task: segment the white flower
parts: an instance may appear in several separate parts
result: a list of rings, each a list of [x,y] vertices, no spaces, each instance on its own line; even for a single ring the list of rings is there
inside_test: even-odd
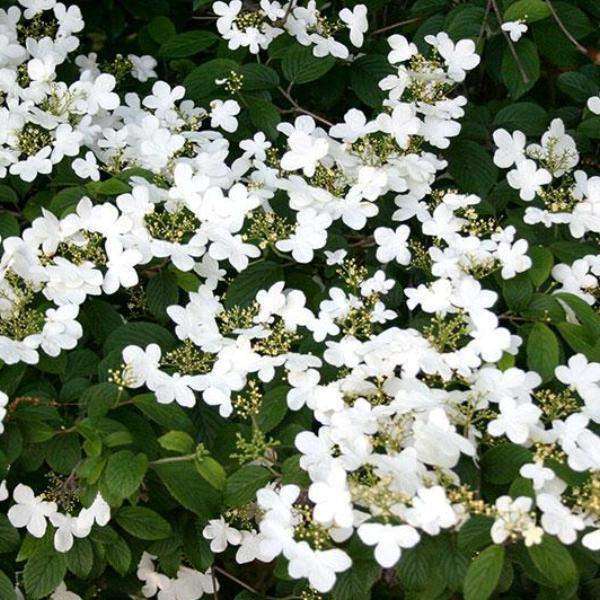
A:
[[[174,108],[177,101],[183,98],[185,91],[182,85],[171,88],[169,84],[163,81],[158,81],[153,84],[151,95],[145,97],[143,101],[143,105],[154,110],[158,113],[163,113]]]
[[[142,254],[136,249],[132,248],[124,250],[121,242],[115,237],[107,239],[105,246],[107,257],[107,271],[104,278],[103,289],[106,294],[114,294],[120,287],[129,288],[135,286],[139,280],[138,275],[134,267],[142,262]]]
[[[152,78],[155,78],[157,75],[154,69],[157,65],[157,61],[153,57],[148,55],[138,56],[133,54],[129,54],[128,57],[132,64],[131,75],[140,82],[145,82]]]
[[[406,61],[419,52],[414,42],[409,43],[407,39],[403,36],[398,34],[394,34],[389,37],[387,41],[392,49],[388,54],[388,61],[392,64]]]
[[[12,525],[17,528],[26,527],[27,531],[35,537],[39,538],[43,537],[46,531],[47,525],[46,517],[54,515],[57,511],[57,503],[45,501],[42,496],[35,496],[31,488],[23,484],[18,484],[13,491],[13,499],[17,503],[11,506],[7,514],[9,520]]]
[[[241,141],[239,145],[242,150],[244,150],[244,157],[251,158],[255,157],[257,160],[264,161],[266,158],[266,151],[272,146],[271,142],[267,141],[265,134],[262,132],[257,132],[251,140],[249,139]]]
[[[498,326],[498,317],[493,313],[484,309],[476,309],[469,314],[473,325],[473,329],[470,334],[474,340],[469,344],[476,352],[480,353],[482,358],[486,361],[491,362],[495,362],[500,359],[504,351],[507,351],[511,346],[511,339],[510,332],[506,329]]]
[[[309,499],[315,503],[313,514],[316,521],[329,525],[332,524],[338,527],[350,527],[353,522],[353,517],[351,496],[348,490],[346,480],[346,472],[340,467],[332,469],[325,480],[312,483],[309,489]]]
[[[446,495],[444,488],[440,486],[434,486],[430,488],[419,488],[417,494],[412,501],[412,507],[406,510],[406,518],[410,524],[421,529],[431,535],[438,535],[441,529],[451,527],[458,522],[458,518],[451,505]]]
[[[122,353],[122,357],[125,364],[125,368],[123,372],[126,386],[130,388],[137,388],[145,385],[147,381],[152,380],[156,377],[159,369],[161,354],[161,348],[156,344],[149,344],[145,350],[135,345],[130,345],[124,348]]]
[[[342,264],[344,260],[347,255],[347,251],[343,249],[338,250],[334,251],[325,250],[324,252],[326,257],[326,262],[328,266],[337,265]]]
[[[416,421],[413,426],[414,444],[419,459],[425,463],[442,467],[451,468],[457,465],[461,453],[471,456],[475,456],[475,449],[470,441],[458,434],[448,418],[443,408],[434,408],[428,412],[426,419]]]
[[[330,135],[336,138],[340,138],[347,142],[353,142],[361,137],[377,130],[377,124],[373,121],[367,121],[366,117],[362,111],[353,108],[346,112],[344,116],[344,123],[333,125],[330,129]]]
[[[211,551],[217,553],[223,552],[229,545],[240,545],[242,538],[241,533],[236,529],[232,527],[222,517],[219,519],[214,519],[210,520],[203,530],[203,535],[206,539],[211,540],[210,547]]]
[[[475,43],[470,39],[463,39],[454,44],[445,31],[434,36],[430,35],[425,37],[425,41],[435,47],[440,55],[444,60],[448,70],[448,74],[450,78],[457,82],[461,82],[465,79],[466,71],[474,69],[479,64],[480,58],[476,53]]]
[[[4,432],[4,427],[3,420],[6,415],[7,409],[6,409],[9,400],[8,396],[4,392],[0,391],[0,434]]]
[[[520,162],[525,159],[525,154],[526,136],[520,131],[516,130],[511,134],[504,129],[499,129],[493,132],[493,139],[497,148],[494,154],[494,162],[498,167],[506,169]]]
[[[538,491],[544,488],[548,482],[550,482],[556,478],[555,474],[553,470],[543,466],[543,462],[536,462],[532,463],[528,463],[522,466],[519,472],[522,477],[532,480],[534,489]]]
[[[557,537],[564,544],[571,545],[577,540],[577,532],[582,530],[586,527],[582,518],[572,514],[570,509],[562,504],[556,496],[547,493],[537,494],[536,501],[537,505],[543,513],[541,519],[541,525],[546,532]]]
[[[569,358],[567,367],[563,365],[556,367],[555,373],[558,380],[576,390],[579,395],[586,401],[592,402],[600,398],[600,363],[589,363],[586,357],[582,354],[577,354]]]
[[[408,525],[396,525],[376,523],[363,523],[358,529],[358,534],[361,540],[366,544],[375,547],[374,557],[383,568],[391,568],[397,563],[401,556],[401,549],[414,547],[419,541],[420,537],[417,531],[412,527]]]
[[[301,169],[306,176],[311,177],[314,173],[318,162],[327,155],[329,148],[329,144],[327,139],[314,137],[311,134],[299,129],[295,129],[288,138],[288,144],[289,150],[285,153],[281,159],[281,168],[288,171],[293,171]]]
[[[595,114],[599,114],[600,116],[600,96],[592,96],[594,97],[590,97],[587,101],[587,106],[589,110]]]
[[[518,273],[526,271],[531,267],[532,263],[530,258],[526,253],[528,249],[528,244],[526,240],[520,239],[513,244],[502,242],[499,244],[495,253],[497,259],[501,262],[502,266],[501,274],[503,279],[509,279],[513,277]]]
[[[403,103],[398,103],[392,110],[391,114],[383,113],[379,114],[376,120],[378,126],[381,131],[392,135],[400,147],[404,149],[408,147],[410,141],[410,137],[418,132],[421,127],[421,122],[416,113],[416,109],[413,104]]]
[[[544,168],[539,169],[534,161],[530,159],[526,159],[517,163],[516,168],[508,172],[507,179],[509,185],[515,189],[519,190],[520,198],[527,201],[533,200],[536,194],[541,190],[543,185],[550,183],[552,180],[552,175]]]
[[[331,590],[335,583],[336,573],[344,571],[351,567],[352,562],[348,555],[340,549],[313,550],[307,542],[303,541],[296,544],[291,551],[288,567],[289,574],[293,579],[307,578],[311,587],[321,593],[325,593]]]
[[[99,492],[98,492],[93,502],[90,507],[81,509],[78,519],[82,527],[92,527],[95,522],[101,527],[105,526],[110,520],[110,507]]]
[[[68,590],[63,580],[50,596],[50,600],[81,600],[81,597],[77,594]]]
[[[497,437],[504,435],[511,441],[516,444],[523,444],[528,440],[531,428],[538,424],[542,411],[537,406],[532,403],[517,403],[513,398],[504,398],[499,402],[500,415],[495,419],[488,423],[487,430],[492,436]]]
[[[349,35],[351,43],[356,47],[360,47],[363,45],[364,37],[364,33],[368,30],[367,11],[367,7],[363,4],[357,4],[352,9],[346,8],[342,9],[339,14],[340,19],[344,22],[349,30]]]
[[[237,130],[238,124],[236,117],[241,110],[239,104],[234,100],[228,100],[224,101],[220,100],[213,100],[210,105],[211,109],[210,113],[211,119],[211,127],[219,127],[230,133]]]
[[[119,105],[120,101],[118,94],[112,91],[116,85],[116,80],[112,75],[103,73],[91,81],[83,78],[72,87],[78,91],[81,90],[85,96],[77,102],[80,110],[90,115],[96,115],[100,109],[113,110]]]
[[[531,498],[521,496],[513,500],[510,496],[505,495],[497,498],[495,505],[497,514],[496,519],[490,531],[492,539],[496,544],[503,544],[510,536],[523,536],[526,546],[538,544],[542,541],[543,530],[535,525],[535,523],[529,513],[532,507],[532,502]]]
[[[83,179],[90,179],[93,181],[99,181],[100,177],[100,173],[95,155],[91,151],[87,151],[84,158],[78,158],[73,161],[71,165],[77,176]]]
[[[395,231],[389,228],[381,227],[377,228],[374,233],[374,238],[378,247],[376,255],[378,261],[384,263],[394,260],[400,264],[405,265],[409,264],[411,257],[407,241],[410,234],[410,229],[405,225],[399,225]]]
[[[156,557],[144,551],[138,565],[136,574],[138,579],[144,582],[144,585],[141,590],[144,597],[149,598],[155,595],[160,590],[169,588],[171,583],[170,579],[165,575],[157,573],[153,562]]]
[[[522,21],[518,20],[516,21],[509,21],[502,23],[501,29],[509,34],[510,37],[513,42],[517,42],[523,34],[527,32],[528,28],[527,24]]]
[[[53,526],[57,528],[54,535],[54,546],[57,551],[63,553],[67,552],[73,547],[74,537],[83,538],[90,534],[91,524],[86,520],[81,521],[77,517],[56,512],[50,515],[50,520]]]

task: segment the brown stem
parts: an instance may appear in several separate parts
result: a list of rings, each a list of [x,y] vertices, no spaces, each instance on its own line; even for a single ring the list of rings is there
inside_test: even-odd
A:
[[[569,40],[576,48],[579,52],[587,56],[588,52],[586,48],[580,44],[568,30],[560,18],[553,5],[550,0],[545,0],[548,7],[551,12],[554,19],[564,34]]]
[[[253,588],[253,587],[234,576],[224,569],[215,565],[211,566],[211,571],[216,571],[233,581],[248,591],[259,596],[261,595],[259,591]]]
[[[373,31],[370,33],[373,35],[385,32],[398,27],[409,24],[417,22],[422,20],[422,16],[413,18],[398,22],[392,24]]]
[[[323,117],[322,117],[300,106],[292,97],[289,92],[280,87],[278,89],[283,96],[292,104],[297,112],[300,112],[312,117],[316,120],[330,127],[334,124]]]
[[[489,15],[489,13],[492,7],[492,3],[491,0],[488,0],[486,6],[484,15],[479,33],[476,46],[477,45],[478,45],[482,38],[484,33],[487,22],[487,19]]]
[[[172,463],[179,462],[184,462],[192,460],[197,456],[194,454],[190,454],[188,455],[179,456],[173,457],[167,457],[159,459],[149,462],[149,466],[154,466],[162,464]]]
[[[529,79],[514,45],[510,37],[507,32],[502,29],[502,17],[497,4],[495,0],[490,0],[493,9],[495,13],[501,30],[509,46],[512,55],[519,70],[524,83],[528,83]]]

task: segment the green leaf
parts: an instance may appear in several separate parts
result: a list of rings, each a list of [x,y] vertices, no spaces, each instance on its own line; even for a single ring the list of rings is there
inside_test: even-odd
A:
[[[301,468],[299,463],[300,459],[299,455],[295,454],[288,457],[282,464],[282,482],[284,485],[291,484],[295,484],[304,487],[308,486],[310,482],[309,476],[305,470]]]
[[[85,186],[89,193],[93,195],[97,195],[116,196],[122,194],[127,193],[132,189],[129,185],[117,177],[113,177],[107,180],[96,182],[90,182]]]
[[[282,421],[286,414],[288,409],[286,399],[289,387],[285,386],[278,386],[264,394],[257,418],[257,423],[260,429],[264,432],[268,432],[275,428]]]
[[[380,107],[386,95],[378,86],[379,81],[388,75],[394,72],[393,68],[389,63],[386,57],[381,55],[364,55],[353,62],[350,73],[350,87],[356,94],[361,101],[371,107]]]
[[[281,120],[280,115],[276,107],[271,102],[257,99],[252,99],[249,104],[249,114],[251,122],[258,130],[262,131],[271,139],[276,139],[279,133],[277,127]]]
[[[554,264],[553,254],[549,249],[541,246],[534,246],[529,249],[529,255],[532,260],[532,267],[527,272],[527,274],[534,285],[538,287],[547,280],[551,273],[552,268]]]
[[[170,306],[177,304],[179,294],[176,276],[171,272],[163,269],[160,273],[150,279],[146,287],[146,299],[149,310],[158,320],[166,320],[167,316],[166,309]]]
[[[491,596],[499,581],[504,562],[504,549],[502,546],[494,545],[487,548],[472,562],[467,571],[464,583],[464,596],[465,600],[486,600]]]
[[[227,476],[225,471],[219,462],[209,456],[204,456],[196,459],[195,461],[195,465],[198,472],[211,486],[218,490],[223,490]]]
[[[532,455],[530,450],[516,444],[510,443],[502,443],[486,451],[483,455],[481,461],[481,466],[484,478],[488,481],[495,484],[504,484],[509,483],[517,476],[522,465],[532,460]]]
[[[574,351],[582,353],[591,361],[600,362],[600,349],[598,346],[598,341],[592,338],[589,331],[583,326],[565,322],[557,324],[557,328],[561,336]]]
[[[221,501],[221,494],[202,478],[191,461],[158,464],[153,467],[164,485],[172,496],[185,508],[205,519],[211,518],[218,511]]]
[[[587,137],[591,139],[596,140],[600,139],[600,116],[594,116],[581,122],[577,129],[578,133]]]
[[[544,19],[551,15],[551,12],[548,6],[544,0],[518,0],[507,8],[504,14],[504,21],[512,21],[521,20],[529,23]]]
[[[511,311],[519,311],[527,307],[531,300],[533,292],[533,286],[527,273],[523,273],[502,282],[502,295]]]
[[[501,69],[502,78],[511,96],[515,99],[519,98],[533,87],[537,81],[540,75],[540,63],[537,49],[535,44],[527,39],[523,38],[515,46],[519,61],[528,80],[525,83],[522,73],[508,46],[504,48]]]
[[[242,66],[240,72],[244,77],[243,82],[242,93],[272,89],[277,87],[280,83],[279,76],[275,70],[260,63],[250,63]]]
[[[20,233],[20,228],[19,223],[15,216],[9,213],[0,214],[0,237],[3,239],[14,236],[18,236]]]
[[[363,599],[367,600],[371,597],[370,590],[380,574],[381,568],[370,556],[367,549],[362,545],[358,552],[351,553],[352,567],[337,576],[336,583],[331,593],[332,600],[359,600]]]
[[[318,79],[327,73],[335,64],[335,59],[331,56],[321,58],[313,57],[312,48],[294,44],[286,52],[282,61],[282,67],[283,73],[287,80],[295,84],[304,84]]]
[[[67,559],[65,555],[60,553],[56,553],[48,554],[44,552],[37,552],[28,560],[23,572],[23,581],[25,590],[27,597],[33,600],[38,600],[47,596],[54,591],[59,584],[63,581],[67,568]]]
[[[80,403],[87,411],[88,416],[93,417],[105,416],[110,409],[115,407],[121,398],[125,398],[127,393],[119,388],[115,383],[109,382],[104,382],[89,387],[83,392],[80,399]]]
[[[158,442],[164,449],[183,454],[188,454],[192,452],[195,446],[194,441],[190,435],[182,431],[170,431],[158,438]]]
[[[270,472],[263,467],[252,465],[246,465],[227,478],[225,489],[224,499],[226,506],[231,507],[241,506],[254,499],[256,491],[267,484],[271,480],[272,476]]]
[[[108,459],[104,474],[104,483],[110,494],[118,498],[125,498],[130,496],[139,488],[148,467],[148,460],[145,454],[139,453],[137,455],[128,450],[122,450],[111,455]]]
[[[440,569],[441,563],[439,554],[434,551],[434,545],[431,539],[423,539],[414,548],[403,549],[400,560],[396,568],[397,575],[402,586],[410,590],[423,590],[428,587],[429,582],[433,580],[437,575],[441,575]]]
[[[586,103],[588,98],[597,94],[598,90],[598,85],[591,79],[582,73],[571,71],[572,72],[561,73],[557,79],[557,85],[560,90],[575,101],[583,104]]]
[[[590,305],[582,299],[570,293],[561,292],[556,294],[556,297],[567,304],[574,312],[578,320],[585,328],[587,332],[591,337],[593,339],[600,337],[600,315],[596,313]]]
[[[146,322],[131,322],[120,326],[109,335],[104,344],[104,352],[107,354],[112,351],[122,351],[127,345],[136,345],[145,349],[147,345],[154,343],[158,344],[164,352],[172,349],[175,345],[175,340],[172,334],[166,329],[154,323]]]
[[[541,544],[533,545],[526,549],[529,556],[535,565],[547,580],[555,587],[559,587],[564,586],[576,580],[578,576],[577,568],[568,550],[554,537],[544,534]]]
[[[7,185],[0,185],[0,203],[11,204],[18,205],[18,196],[16,192],[12,188]]]
[[[512,131],[516,129],[523,131],[527,135],[539,135],[544,131],[548,122],[548,116],[546,111],[540,106],[532,102],[519,102],[509,104],[497,112],[494,119],[494,125],[498,127],[502,127]]]
[[[123,538],[115,533],[114,538],[105,548],[105,556],[107,561],[117,573],[124,575],[128,570],[130,566],[132,557],[129,547]]]
[[[0,514],[0,554],[5,554],[14,551],[19,545],[20,541],[20,537],[17,529],[12,525],[4,514]]]
[[[171,36],[161,44],[159,51],[159,56],[169,59],[188,57],[207,49],[219,40],[217,35],[211,31],[199,30],[194,30]]]
[[[61,189],[53,198],[48,208],[53,213],[60,218],[65,216],[69,213],[74,211],[79,201],[86,193],[85,187],[77,186]]]
[[[15,589],[13,584],[3,571],[0,570],[0,597],[3,600],[17,600]]]
[[[93,565],[94,556],[92,546],[89,540],[85,538],[75,538],[73,546],[66,554],[67,564],[67,569],[77,577],[85,579],[91,572]]]
[[[246,307],[254,301],[257,292],[262,289],[267,289],[273,284],[284,279],[283,269],[277,263],[270,261],[263,261],[252,264],[232,281],[225,296],[224,301],[226,307],[230,308],[234,306]]]
[[[190,434],[194,434],[194,425],[179,405],[175,404],[159,404],[153,392],[136,396],[132,400],[135,406],[140,409],[145,416],[167,429],[184,431]]]
[[[176,30],[175,26],[169,18],[165,16],[157,16],[151,20],[147,27],[150,37],[156,42],[160,44],[175,34]]]
[[[115,516],[117,524],[134,537],[145,540],[157,540],[166,538],[170,536],[172,532],[169,523],[157,513],[149,508],[137,506],[126,506],[119,509]]]
[[[203,63],[188,74],[183,83],[186,89],[188,97],[197,100],[213,96],[219,86],[214,82],[218,79],[222,79],[228,77],[231,71],[237,71],[238,65],[234,60],[217,58]]]
[[[55,472],[67,475],[74,469],[81,457],[81,453],[79,437],[76,433],[69,433],[56,436],[48,442],[46,457],[46,461]]]
[[[552,330],[546,325],[542,323],[535,323],[532,328],[527,341],[527,359],[529,369],[538,372],[544,382],[550,381],[554,376],[554,370],[558,366],[560,357],[560,352],[558,340]]]
[[[469,140],[459,140],[451,145],[449,156],[449,172],[463,191],[485,197],[498,178],[498,169],[494,164],[490,154],[484,147],[477,143]]]
[[[475,515],[470,517],[466,523],[461,527],[458,533],[458,547],[467,554],[471,555],[492,543],[490,531],[494,522],[493,518],[480,515]]]
[[[123,318],[117,310],[109,303],[105,301],[96,299],[90,299],[86,301],[80,314],[80,318],[85,331],[90,334],[98,343],[102,344],[110,334],[118,328],[124,323]]]

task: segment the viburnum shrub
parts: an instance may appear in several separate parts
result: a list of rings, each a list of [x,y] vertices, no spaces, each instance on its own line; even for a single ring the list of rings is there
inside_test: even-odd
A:
[[[23,0],[0,11],[0,553],[0,600],[98,598],[352,600],[381,599],[598,598],[600,594],[600,190],[599,3],[586,0],[499,0],[338,3],[280,2],[94,2],[70,7],[54,0]]]

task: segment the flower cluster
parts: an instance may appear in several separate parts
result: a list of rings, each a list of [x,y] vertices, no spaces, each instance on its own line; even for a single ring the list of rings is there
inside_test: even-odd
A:
[[[284,33],[291,35],[303,46],[311,46],[314,57],[324,57],[329,55],[342,59],[349,59],[350,55],[347,46],[333,36],[341,31],[347,29],[350,41],[353,46],[359,48],[363,45],[364,33],[368,30],[367,9],[364,4],[356,4],[353,9],[345,8],[340,11],[337,19],[332,19],[318,9],[315,0],[309,0],[305,6],[298,6],[294,0],[282,4],[276,1],[262,0],[256,10],[247,10],[241,0],[232,0],[228,3],[219,1],[213,3],[212,8],[217,17],[217,30],[227,42],[230,49],[247,48],[254,54],[267,49],[272,41]]]
[[[73,546],[74,538],[84,538],[88,536],[95,523],[102,528],[110,521],[110,508],[99,492],[89,507],[81,508],[77,517],[70,514],[77,495],[76,490],[72,489],[69,481],[59,481],[56,485],[52,485],[45,494],[36,496],[31,488],[22,484],[16,485],[12,496],[14,503],[8,511],[7,516],[11,524],[17,528],[26,528],[27,532],[37,538],[42,538],[47,531],[47,518],[54,528],[54,547],[58,552],[67,553]],[[65,507],[66,512],[62,513],[58,509],[58,503]],[[52,497],[56,500],[46,500]]]
[[[131,54],[104,65],[94,53],[76,58],[80,78],[71,85],[57,80],[56,71],[76,48],[83,23],[79,10],[50,0],[19,0],[22,7],[0,12],[0,91],[4,130],[0,176],[15,175],[26,183],[63,168],[76,182],[65,196],[42,203],[19,233],[4,237],[0,259],[0,361],[0,418],[2,483],[0,493],[9,525],[28,532],[21,554],[32,561],[59,553],[56,582],[33,598],[76,599],[65,573],[80,574],[71,553],[86,539],[91,573],[107,564],[146,598],[194,600],[239,580],[216,563],[273,563],[299,599],[332,592],[361,559],[380,571],[402,567],[407,556],[437,539],[452,545],[464,535],[484,542],[457,557],[461,565],[485,547],[513,545],[541,570],[549,538],[584,555],[600,550],[600,315],[600,177],[581,169],[583,154],[559,117],[534,145],[519,130],[496,129],[493,165],[508,171],[504,191],[523,212],[496,210],[488,198],[449,182],[451,141],[461,134],[467,98],[455,92],[480,61],[474,40],[429,33],[418,46],[397,33],[386,40],[388,74],[377,83],[385,99],[370,112],[351,107],[334,122],[294,104],[298,116],[267,131],[248,131],[247,100],[238,88],[203,104],[186,98],[186,88],[157,79],[155,59]],[[231,50],[245,48],[257,55],[281,34],[312,48],[313,57],[351,60],[348,48],[336,38],[346,28],[352,46],[362,47],[368,26],[365,5],[344,8],[332,21],[311,0],[305,5],[264,1],[254,8],[237,1],[213,3],[217,29]],[[551,227],[583,245],[561,239],[550,252],[531,232]],[[508,21],[501,28],[516,43],[528,26]],[[51,466],[44,489],[33,474],[42,461]],[[129,77],[146,84],[146,93],[126,91]],[[591,97],[589,111],[599,108],[598,97]],[[25,590],[33,585],[25,567]],[[38,367],[42,383],[31,380]]]

